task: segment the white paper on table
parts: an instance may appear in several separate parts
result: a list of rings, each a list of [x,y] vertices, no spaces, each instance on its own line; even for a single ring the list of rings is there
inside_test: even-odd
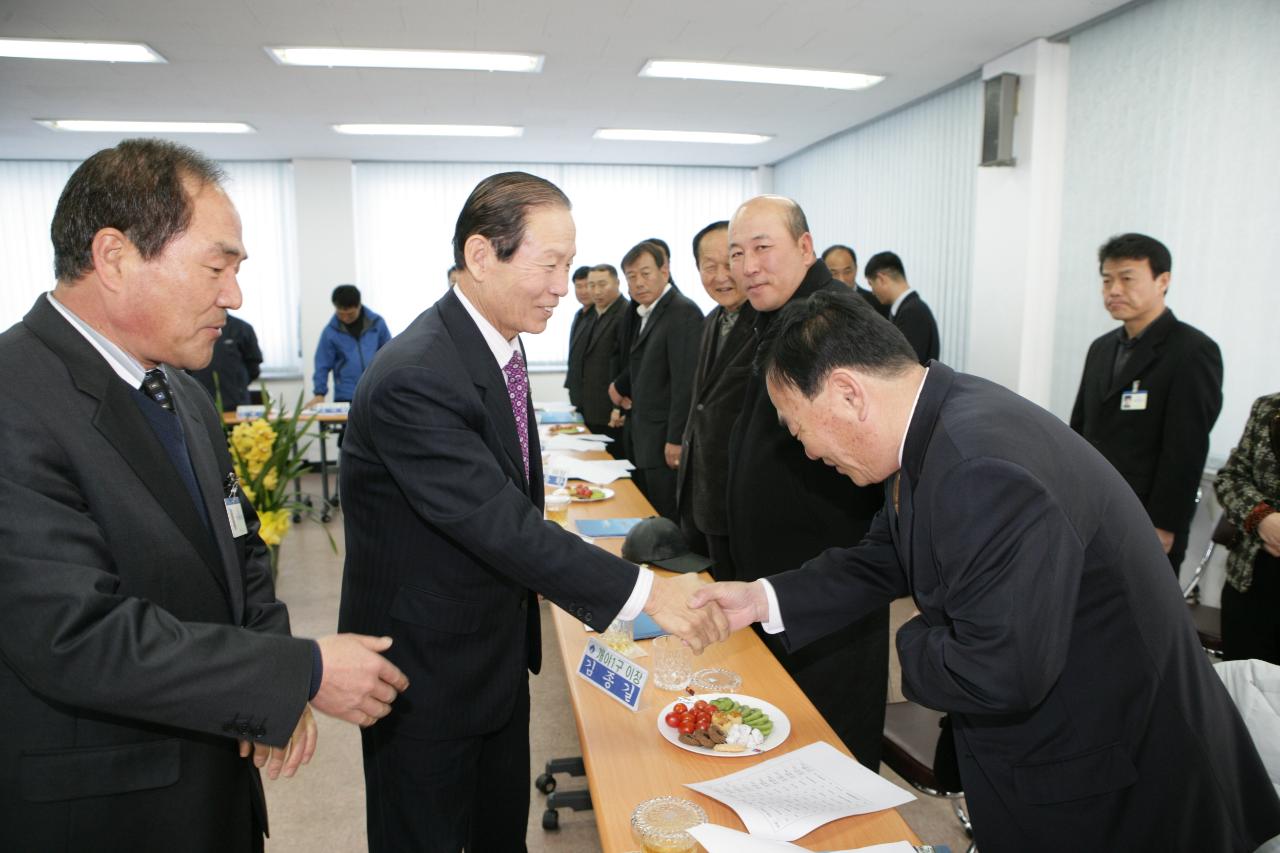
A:
[[[709,853],[807,853],[805,849],[787,842],[754,837],[734,829],[713,824],[702,824],[687,830],[703,847]],[[916,853],[914,846],[905,841],[894,842],[831,852],[834,853]]]
[[[915,800],[914,795],[879,776],[825,742],[815,742],[792,752],[718,779],[699,783],[685,783],[687,787],[725,803],[737,813],[751,835],[774,840],[792,841],[829,822],[843,817],[891,808]]]
[[[550,454],[544,464],[544,470],[555,468],[564,470],[567,477],[573,479],[579,479],[592,483],[606,485],[621,477],[629,477],[629,472],[636,466],[628,460],[583,460],[563,454]]]
[[[603,449],[604,442],[587,435],[576,435],[562,434],[560,435],[553,435],[540,442],[543,450],[573,451],[598,451]],[[607,436],[600,436],[601,439],[610,440]]]

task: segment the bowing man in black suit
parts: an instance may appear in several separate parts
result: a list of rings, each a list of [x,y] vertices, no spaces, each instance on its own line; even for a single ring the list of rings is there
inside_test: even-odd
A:
[[[779,415],[807,453],[858,483],[885,482],[885,506],[858,547],[833,549],[800,567],[751,584],[716,584],[693,598],[719,602],[735,628],[758,621],[796,649],[899,597],[911,594],[918,610],[897,635],[904,694],[914,702],[950,713],[963,785],[979,847],[983,852],[1168,850],[1249,853],[1280,832],[1280,802],[1237,709],[1202,651],[1188,612],[1154,537],[1132,534],[1147,522],[1145,510],[1111,464],[1057,418],[1004,388],[933,362],[924,368],[900,335],[847,294],[822,293],[784,310],[760,345],[760,364]]]
[[[916,352],[921,365],[940,356],[940,343],[937,325],[929,307],[909,285],[901,259],[894,252],[881,252],[873,256],[868,262],[865,269],[866,278],[875,295],[887,312],[887,316],[903,334]]]
[[[1171,254],[1162,243],[1144,234],[1121,234],[1098,249],[1103,296],[1107,311],[1124,326],[1095,339],[1089,349],[1070,424],[1113,464],[1141,499],[1176,575],[1182,563],[1209,446],[1210,433],[1222,407],[1223,363],[1218,345],[1200,330],[1177,319],[1165,303],[1171,276]]]
[[[564,386],[568,391],[570,402],[579,412],[583,411],[584,390],[583,367],[586,347],[596,315],[595,306],[588,287],[589,266],[579,266],[573,274],[574,295],[581,307],[574,313],[571,325]]]
[[[693,238],[693,251],[703,286],[718,306],[705,319],[696,366],[689,414],[682,441],[677,487],[677,497],[682,529],[694,550],[709,555],[714,563],[713,572],[717,578],[734,578],[725,505],[730,433],[741,411],[755,351],[755,312],[746,299],[745,288],[732,276],[728,248],[728,221],[724,220],[708,225]]]
[[[622,267],[637,314],[627,365],[620,381],[615,381],[615,390],[631,403],[627,421],[636,484],[660,515],[678,522],[676,499],[676,471],[680,463],[681,443],[688,415],[703,315],[698,307],[670,281],[668,259],[661,245],[646,240],[633,247],[623,258]]]
[[[707,619],[685,607],[692,577],[664,581],[542,519],[544,489],[538,439],[519,334],[542,332],[566,288],[576,246],[569,201],[555,185],[526,173],[491,175],[476,186],[459,214],[453,240],[455,258],[469,274],[382,350],[359,384],[352,409],[341,474],[347,548],[339,622],[343,630],[377,630],[396,639],[388,656],[406,672],[411,684],[386,721],[363,737],[370,851],[501,853],[524,850],[529,796],[528,672],[540,669],[541,652],[538,592],[599,631],[616,617],[632,619],[643,610],[698,649],[723,635],[723,617]]]
[[[0,338],[0,378],[7,404],[0,426],[0,823],[0,851],[198,851],[236,853],[262,849],[267,816],[257,767],[291,776],[316,748],[316,727],[307,706],[366,725],[385,714],[404,677],[377,654],[390,641],[364,637],[292,638],[286,606],[275,597],[268,553],[253,508],[238,490],[219,413],[203,388],[184,372],[208,365],[228,311],[242,304],[236,273],[246,256],[238,214],[222,188],[219,168],[191,149],[158,140],[129,140],[89,157],[71,176],[58,203],[52,227],[57,286]]]

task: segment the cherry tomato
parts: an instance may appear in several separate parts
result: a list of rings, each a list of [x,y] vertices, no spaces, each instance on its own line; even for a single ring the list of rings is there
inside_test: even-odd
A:
[[[690,722],[682,722],[680,726],[678,727],[681,734],[692,734],[696,727]]]
[[[704,700],[699,699],[695,702],[693,706],[695,710],[703,710],[709,707],[708,703]]]
[[[667,726],[674,728],[678,728],[681,723],[681,716],[673,712],[668,714],[664,717],[664,721]]]
[[[688,709],[686,705],[682,703],[677,703],[672,707],[672,712],[678,714],[682,714],[687,713]]]
[[[684,725],[684,724],[693,725],[695,724],[695,716],[691,713],[686,712],[686,713],[680,715],[681,717],[681,724]]]

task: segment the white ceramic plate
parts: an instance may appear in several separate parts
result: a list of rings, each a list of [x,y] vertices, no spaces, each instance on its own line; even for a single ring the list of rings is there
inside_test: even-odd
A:
[[[615,491],[609,488],[603,487],[592,487],[600,490],[603,494],[602,496],[586,498],[576,496],[572,492],[572,487],[569,487],[571,502],[597,502],[609,499],[615,496]]]
[[[785,741],[790,734],[791,726],[789,719],[780,709],[768,702],[748,695],[738,694],[709,693],[675,699],[660,710],[656,720],[659,733],[666,740],[679,748],[690,752],[717,757],[742,757],[756,755],[769,751]],[[666,725],[664,719],[678,701],[690,706],[699,699],[707,701],[727,697],[741,704],[761,709],[773,723],[773,729],[758,750],[748,750],[741,752],[718,752],[708,748],[691,746],[680,741],[678,730]]]

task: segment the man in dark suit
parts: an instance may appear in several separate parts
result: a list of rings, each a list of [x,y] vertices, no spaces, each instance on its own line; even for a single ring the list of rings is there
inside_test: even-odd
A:
[[[622,370],[622,354],[619,337],[619,326],[631,307],[629,301],[620,295],[618,272],[611,264],[600,264],[591,268],[588,275],[588,287],[593,302],[595,314],[585,346],[583,358],[583,398],[582,411],[585,425],[593,433],[607,435],[615,440],[607,446],[608,451],[617,458],[626,458],[621,446],[622,428],[610,426],[613,405],[608,392],[609,384]]]
[[[207,367],[190,372],[206,389],[215,401],[220,400],[222,411],[235,411],[237,406],[250,404],[250,383],[258,378],[263,357],[253,327],[244,320],[228,314],[220,337],[213,349],[212,360]]]
[[[885,481],[886,504],[860,546],[829,551],[801,567],[752,584],[717,585],[695,594],[695,601],[718,601],[736,628],[756,620],[796,649],[896,597],[912,594],[918,610],[897,636],[905,695],[914,702],[950,712],[963,784],[979,848],[984,852],[1165,850],[1249,853],[1280,832],[1280,803],[1239,714],[1202,651],[1183,601],[1153,537],[1132,535],[1145,521],[1144,509],[1111,465],[1052,415],[1004,388],[933,362],[926,369],[899,334],[848,295],[823,294],[783,312],[760,345],[760,363],[779,413],[807,453],[861,484]]]
[[[728,249],[728,222],[723,220],[708,225],[693,238],[693,251],[703,286],[718,306],[705,319],[698,356],[688,419],[682,440],[677,495],[682,531],[695,551],[709,555],[714,563],[713,574],[728,579],[734,577],[725,507],[729,436],[740,413],[755,351],[755,310],[747,303],[745,289],[732,275]]]
[[[1089,349],[1070,424],[1114,465],[1140,498],[1176,576],[1182,563],[1209,446],[1210,433],[1222,406],[1223,365],[1218,345],[1198,329],[1177,319],[1165,303],[1171,275],[1171,257],[1167,248],[1157,240],[1139,233],[1115,236],[1098,250],[1105,308],[1123,326],[1096,339]]]
[[[820,257],[831,273],[833,278],[851,289],[879,314],[888,318],[889,314],[888,306],[882,304],[872,290],[859,286],[856,279],[858,268],[857,255],[851,247],[838,243],[827,248]]]
[[[635,469],[631,474],[637,486],[659,514],[679,523],[676,501],[676,471],[680,462],[681,442],[688,415],[703,315],[698,307],[670,282],[668,259],[660,246],[646,240],[633,247],[623,259],[622,268],[639,317],[622,379],[615,381],[615,391],[631,403],[626,426]]]
[[[579,266],[574,272],[572,279],[575,297],[581,306],[574,314],[571,325],[564,386],[568,391],[570,403],[581,413],[583,407],[584,392],[583,379],[583,363],[587,341],[596,315],[595,306],[588,287],[588,278],[590,266]]]
[[[903,334],[916,352],[921,365],[940,356],[940,343],[937,325],[929,307],[909,285],[901,259],[894,252],[880,252],[873,256],[866,265],[865,276],[877,299],[888,312],[888,317]]]
[[[386,721],[363,738],[370,850],[486,853],[524,850],[529,796],[529,671],[538,672],[541,658],[538,592],[599,631],[616,618],[634,618],[643,610],[696,648],[723,636],[723,623],[685,608],[692,576],[664,581],[542,519],[544,489],[537,432],[519,333],[541,333],[559,299],[567,293],[568,265],[576,251],[574,225],[565,194],[546,180],[515,171],[491,176],[476,186],[459,215],[453,241],[456,261],[466,266],[468,275],[389,344],[361,381],[353,406],[341,473],[347,548],[339,622],[343,630],[378,630],[396,639],[388,656],[408,674],[411,684]]]
[[[373,650],[387,648],[387,638],[330,637],[317,641],[291,638],[287,609],[275,597],[268,556],[253,508],[239,495],[220,418],[203,388],[182,370],[206,366],[228,311],[242,304],[236,274],[245,254],[238,215],[220,185],[221,170],[191,149],[155,140],[129,140],[87,159],[70,177],[56,208],[52,228],[57,286],[0,338],[0,379],[7,394],[0,446],[0,712],[0,849],[8,851],[260,851],[267,820],[257,766],[290,776],[315,748],[316,728],[307,705],[365,725],[384,715],[404,677]]]
[[[807,457],[780,423],[761,376],[753,375],[748,384],[741,414],[731,434],[726,495],[730,543],[736,580],[753,580],[814,557],[827,548],[857,544],[884,500],[880,488],[859,487]],[[850,626],[800,651],[789,650],[775,637],[761,633],[764,642],[858,759],[872,769],[878,768],[888,681],[888,606],[882,606]],[[729,228],[729,250],[734,276],[745,285],[750,303],[757,313],[755,327],[757,338],[769,328],[780,308],[791,302],[802,302],[821,290],[843,290],[815,254],[805,215],[793,200],[765,195],[745,203],[735,214]]]

